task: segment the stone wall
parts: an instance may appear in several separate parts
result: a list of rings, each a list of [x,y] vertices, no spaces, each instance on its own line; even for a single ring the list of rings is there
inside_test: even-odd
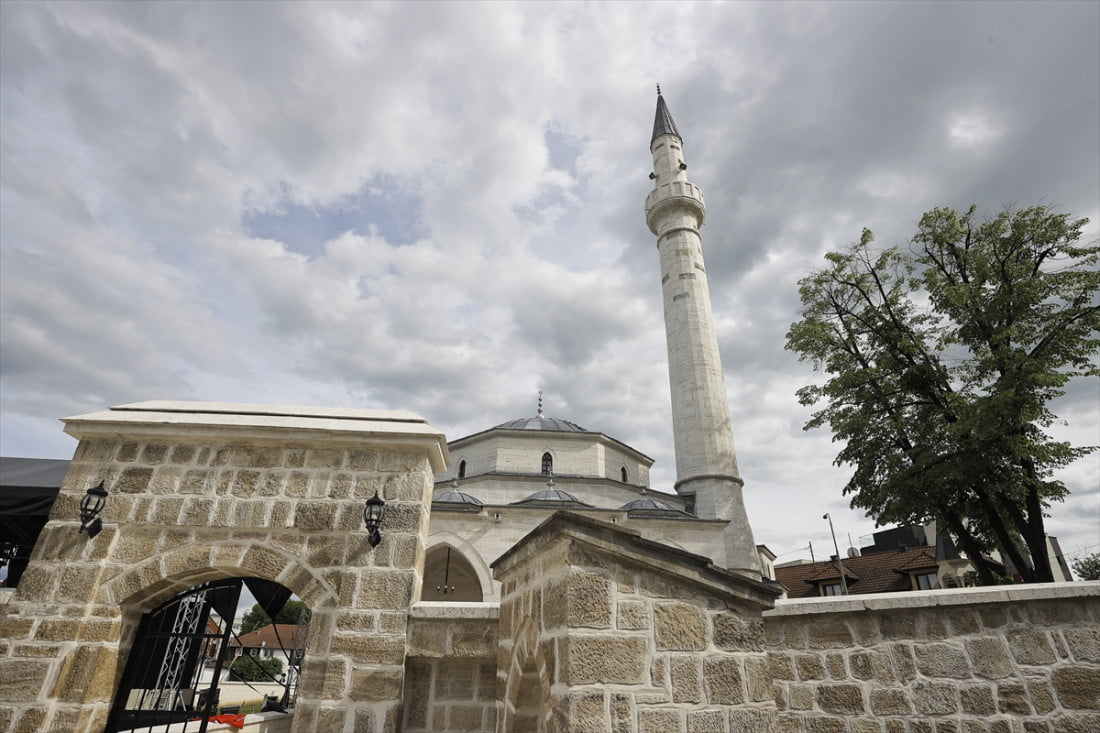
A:
[[[493,565],[504,586],[500,615],[500,643],[497,661],[498,687],[501,699],[496,730],[500,733],[614,732],[675,733],[746,730],[766,731],[774,720],[775,710],[768,681],[761,610],[772,603],[774,588],[713,567],[704,559],[644,540],[636,533],[572,514],[558,513]]]
[[[1048,585],[871,595],[846,598],[780,602],[766,617],[769,667],[779,712],[778,731],[828,733],[1082,733],[1100,730],[1100,583],[1066,583]]]
[[[421,603],[411,608],[409,621],[403,733],[452,733],[493,731],[496,725],[497,701],[496,659],[498,643],[498,606],[472,603]]]
[[[218,578],[248,576],[277,581],[300,596],[314,612],[293,728],[297,731],[395,731],[401,703],[407,610],[419,591],[433,472],[443,464],[431,446],[443,444],[441,434],[357,410],[338,420],[232,413],[220,409],[181,414],[180,410],[121,409],[70,420],[69,431],[82,438],[49,520],[33,551],[31,561],[0,622],[0,731],[79,733],[103,730],[141,615],[193,586]],[[103,480],[108,491],[101,534],[93,538],[78,532],[80,499],[86,489]],[[382,543],[372,549],[362,528],[363,502],[377,491],[387,503]]]

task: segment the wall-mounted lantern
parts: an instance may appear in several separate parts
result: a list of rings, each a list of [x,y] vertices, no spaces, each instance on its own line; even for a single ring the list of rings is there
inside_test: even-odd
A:
[[[0,543],[0,564],[3,564],[19,557],[21,546],[11,542],[5,541]]]
[[[369,532],[368,537],[368,541],[372,547],[376,547],[381,541],[380,527],[385,513],[385,502],[378,495],[377,490],[373,497],[367,500],[364,509],[363,515],[366,528]]]
[[[98,517],[105,505],[105,501],[108,494],[102,481],[96,486],[88,489],[85,495],[81,500],[80,511],[81,526],[78,531],[87,533],[90,538],[94,537],[102,530],[102,522]]]

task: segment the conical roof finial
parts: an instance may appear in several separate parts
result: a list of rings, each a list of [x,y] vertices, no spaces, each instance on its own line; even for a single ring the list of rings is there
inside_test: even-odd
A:
[[[672,118],[658,85],[658,95],[655,118],[651,143],[660,136],[666,134],[671,134],[683,140]]]

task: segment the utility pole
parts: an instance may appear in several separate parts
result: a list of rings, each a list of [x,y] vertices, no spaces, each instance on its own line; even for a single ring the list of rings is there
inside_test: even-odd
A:
[[[823,516],[823,518],[828,520],[833,541],[839,568],[843,595],[848,595],[848,589],[841,554],[840,555],[830,514],[826,512]]]

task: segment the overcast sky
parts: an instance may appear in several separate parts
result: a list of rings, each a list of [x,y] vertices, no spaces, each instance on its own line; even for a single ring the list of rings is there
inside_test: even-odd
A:
[[[924,210],[941,205],[995,212],[1007,204],[1048,203],[1090,220],[1089,238],[1100,232],[1100,3],[478,4],[50,3],[0,2],[2,454],[68,459],[75,447],[57,419],[147,398],[413,409],[453,439],[535,411],[537,390],[544,390],[546,413],[610,435],[655,458],[653,488],[669,491],[675,479],[659,268],[655,243],[644,222],[656,82],[660,83],[684,141],[690,176],[708,200],[704,247],[750,521],[757,539],[785,559],[832,552],[825,512],[832,512],[841,547],[874,530],[873,521],[848,508],[828,431],[803,432],[810,410],[798,406],[794,391],[816,376],[783,348],[787,329],[798,316],[797,280],[869,226],[883,245],[907,242]],[[1048,526],[1068,555],[1100,545],[1100,457],[1094,454],[1061,473],[1073,495],[1052,509]],[[1055,409],[1067,421],[1058,434],[1080,443],[1100,443],[1100,386],[1078,381]]]

